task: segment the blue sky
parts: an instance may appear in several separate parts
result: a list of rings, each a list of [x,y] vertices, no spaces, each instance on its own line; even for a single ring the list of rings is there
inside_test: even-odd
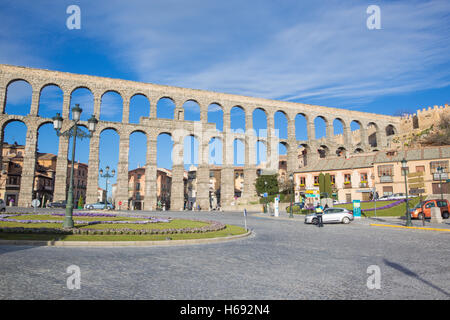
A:
[[[390,115],[449,102],[450,84],[450,3],[446,1],[237,1],[82,1],[39,1],[3,0],[0,5],[0,63],[124,79],[335,107]],[[119,137],[111,132],[105,132],[101,139],[100,166],[116,167],[119,149],[111,147]],[[30,107],[26,87],[18,83],[8,91],[7,112],[18,113]],[[43,116],[51,116],[60,109],[62,98],[57,89],[49,88],[42,97],[40,110]],[[130,169],[145,163],[144,137],[138,135],[130,140]],[[120,100],[112,94],[102,101],[102,119],[120,120]],[[57,139],[52,130],[45,127],[39,136],[39,151],[57,153]],[[77,4],[81,10],[81,30],[69,30],[66,26],[67,6]],[[381,8],[381,30],[368,30],[366,8],[373,3]],[[148,101],[137,96],[132,103],[131,122],[148,113]],[[88,92],[77,92],[71,103],[80,102],[87,120],[93,107]],[[24,142],[25,134],[18,124],[10,124],[5,131],[5,140]],[[88,140],[78,143],[77,160],[88,162]],[[158,166],[171,166],[167,152],[158,152]],[[264,116],[254,114],[254,128],[265,127]],[[170,145],[169,137],[162,137],[158,144],[162,151]],[[211,112],[210,118],[221,126],[220,112]],[[195,117],[194,106],[187,106],[186,116]],[[306,131],[300,126],[297,130],[297,138],[303,139]],[[171,111],[169,103],[161,102],[167,115]],[[324,127],[318,123],[317,137],[323,135]],[[234,115],[232,126],[238,127],[239,115]],[[276,126],[281,127],[283,119],[276,117]],[[150,101],[150,107],[155,108],[156,101]]]

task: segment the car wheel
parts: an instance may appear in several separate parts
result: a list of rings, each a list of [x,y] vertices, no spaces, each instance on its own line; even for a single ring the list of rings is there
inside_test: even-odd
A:
[[[311,222],[313,223],[311,224],[317,225],[318,223],[318,218],[313,218]]]
[[[423,220],[424,216],[423,213],[419,213],[418,215],[418,219],[421,220]]]
[[[344,217],[342,220],[342,223],[347,224],[351,223],[350,222],[350,219],[348,217]]]
[[[6,210],[6,208],[2,208],[0,211],[3,212],[7,211]]]
[[[91,210],[93,209],[93,206],[88,206],[88,209]]]
[[[443,219],[448,219],[449,217],[449,212],[443,212],[442,215]]]

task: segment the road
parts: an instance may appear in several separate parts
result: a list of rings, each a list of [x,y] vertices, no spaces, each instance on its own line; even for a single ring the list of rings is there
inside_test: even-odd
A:
[[[353,222],[348,225],[326,225],[322,228],[304,224],[301,218],[293,220],[262,217],[249,214],[247,223],[254,233],[248,238],[221,243],[166,247],[125,247],[119,248],[0,246],[0,299],[232,299],[450,299],[450,271],[449,267],[450,247],[450,232],[399,229],[370,226],[363,222]],[[161,216],[203,218],[215,220],[230,224],[243,225],[243,213],[158,212],[152,214]],[[81,273],[81,289],[67,289],[66,280],[71,275],[65,272],[70,265],[79,266]],[[380,289],[369,289],[367,284],[374,266],[380,269]]]

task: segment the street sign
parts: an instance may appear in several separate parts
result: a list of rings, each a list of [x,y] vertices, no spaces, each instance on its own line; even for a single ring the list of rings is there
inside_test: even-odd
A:
[[[424,183],[417,183],[409,185],[409,188],[412,189],[416,189],[423,188],[425,186]]]
[[[353,200],[353,212],[354,218],[361,218],[361,201],[359,200]]]
[[[425,193],[425,189],[411,189],[410,192],[410,194],[420,194]]]
[[[263,197],[267,198],[268,197],[268,193],[267,192],[263,194]]]
[[[417,177],[419,178],[410,178],[408,179],[408,183],[412,184],[415,183],[420,183],[424,182],[424,179],[421,177]]]
[[[37,199],[32,200],[32,203],[31,203],[34,208],[39,207],[40,203],[41,202]]]
[[[424,175],[424,172],[423,171],[421,172],[408,173],[407,176],[408,178],[415,177],[419,177]]]

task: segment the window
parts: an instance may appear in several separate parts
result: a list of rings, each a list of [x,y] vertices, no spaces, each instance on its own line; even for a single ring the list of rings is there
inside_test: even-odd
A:
[[[430,163],[430,167],[431,173],[437,173],[437,169],[438,167],[442,167],[443,168],[443,172],[448,172],[449,165],[449,161],[447,160],[445,161],[431,161]]]
[[[319,176],[314,176],[314,185],[319,185]]]
[[[435,203],[434,202],[430,202],[426,204],[425,207],[426,208],[428,208],[435,207]]]
[[[350,183],[351,181],[351,174],[344,174],[344,183]]]
[[[416,166],[416,172],[425,172],[425,166]]]
[[[393,165],[381,165],[379,166],[378,167],[378,175],[379,177],[386,176],[393,176]]]
[[[366,183],[368,178],[367,177],[367,173],[361,173],[360,176],[360,180],[362,183]]]
[[[305,182],[306,178],[304,177],[300,177],[300,186],[305,186]]]
[[[441,201],[437,201],[437,206],[440,207],[446,207],[448,206],[446,201],[444,200],[439,200]]]
[[[335,184],[335,175],[330,175],[331,184]]]

